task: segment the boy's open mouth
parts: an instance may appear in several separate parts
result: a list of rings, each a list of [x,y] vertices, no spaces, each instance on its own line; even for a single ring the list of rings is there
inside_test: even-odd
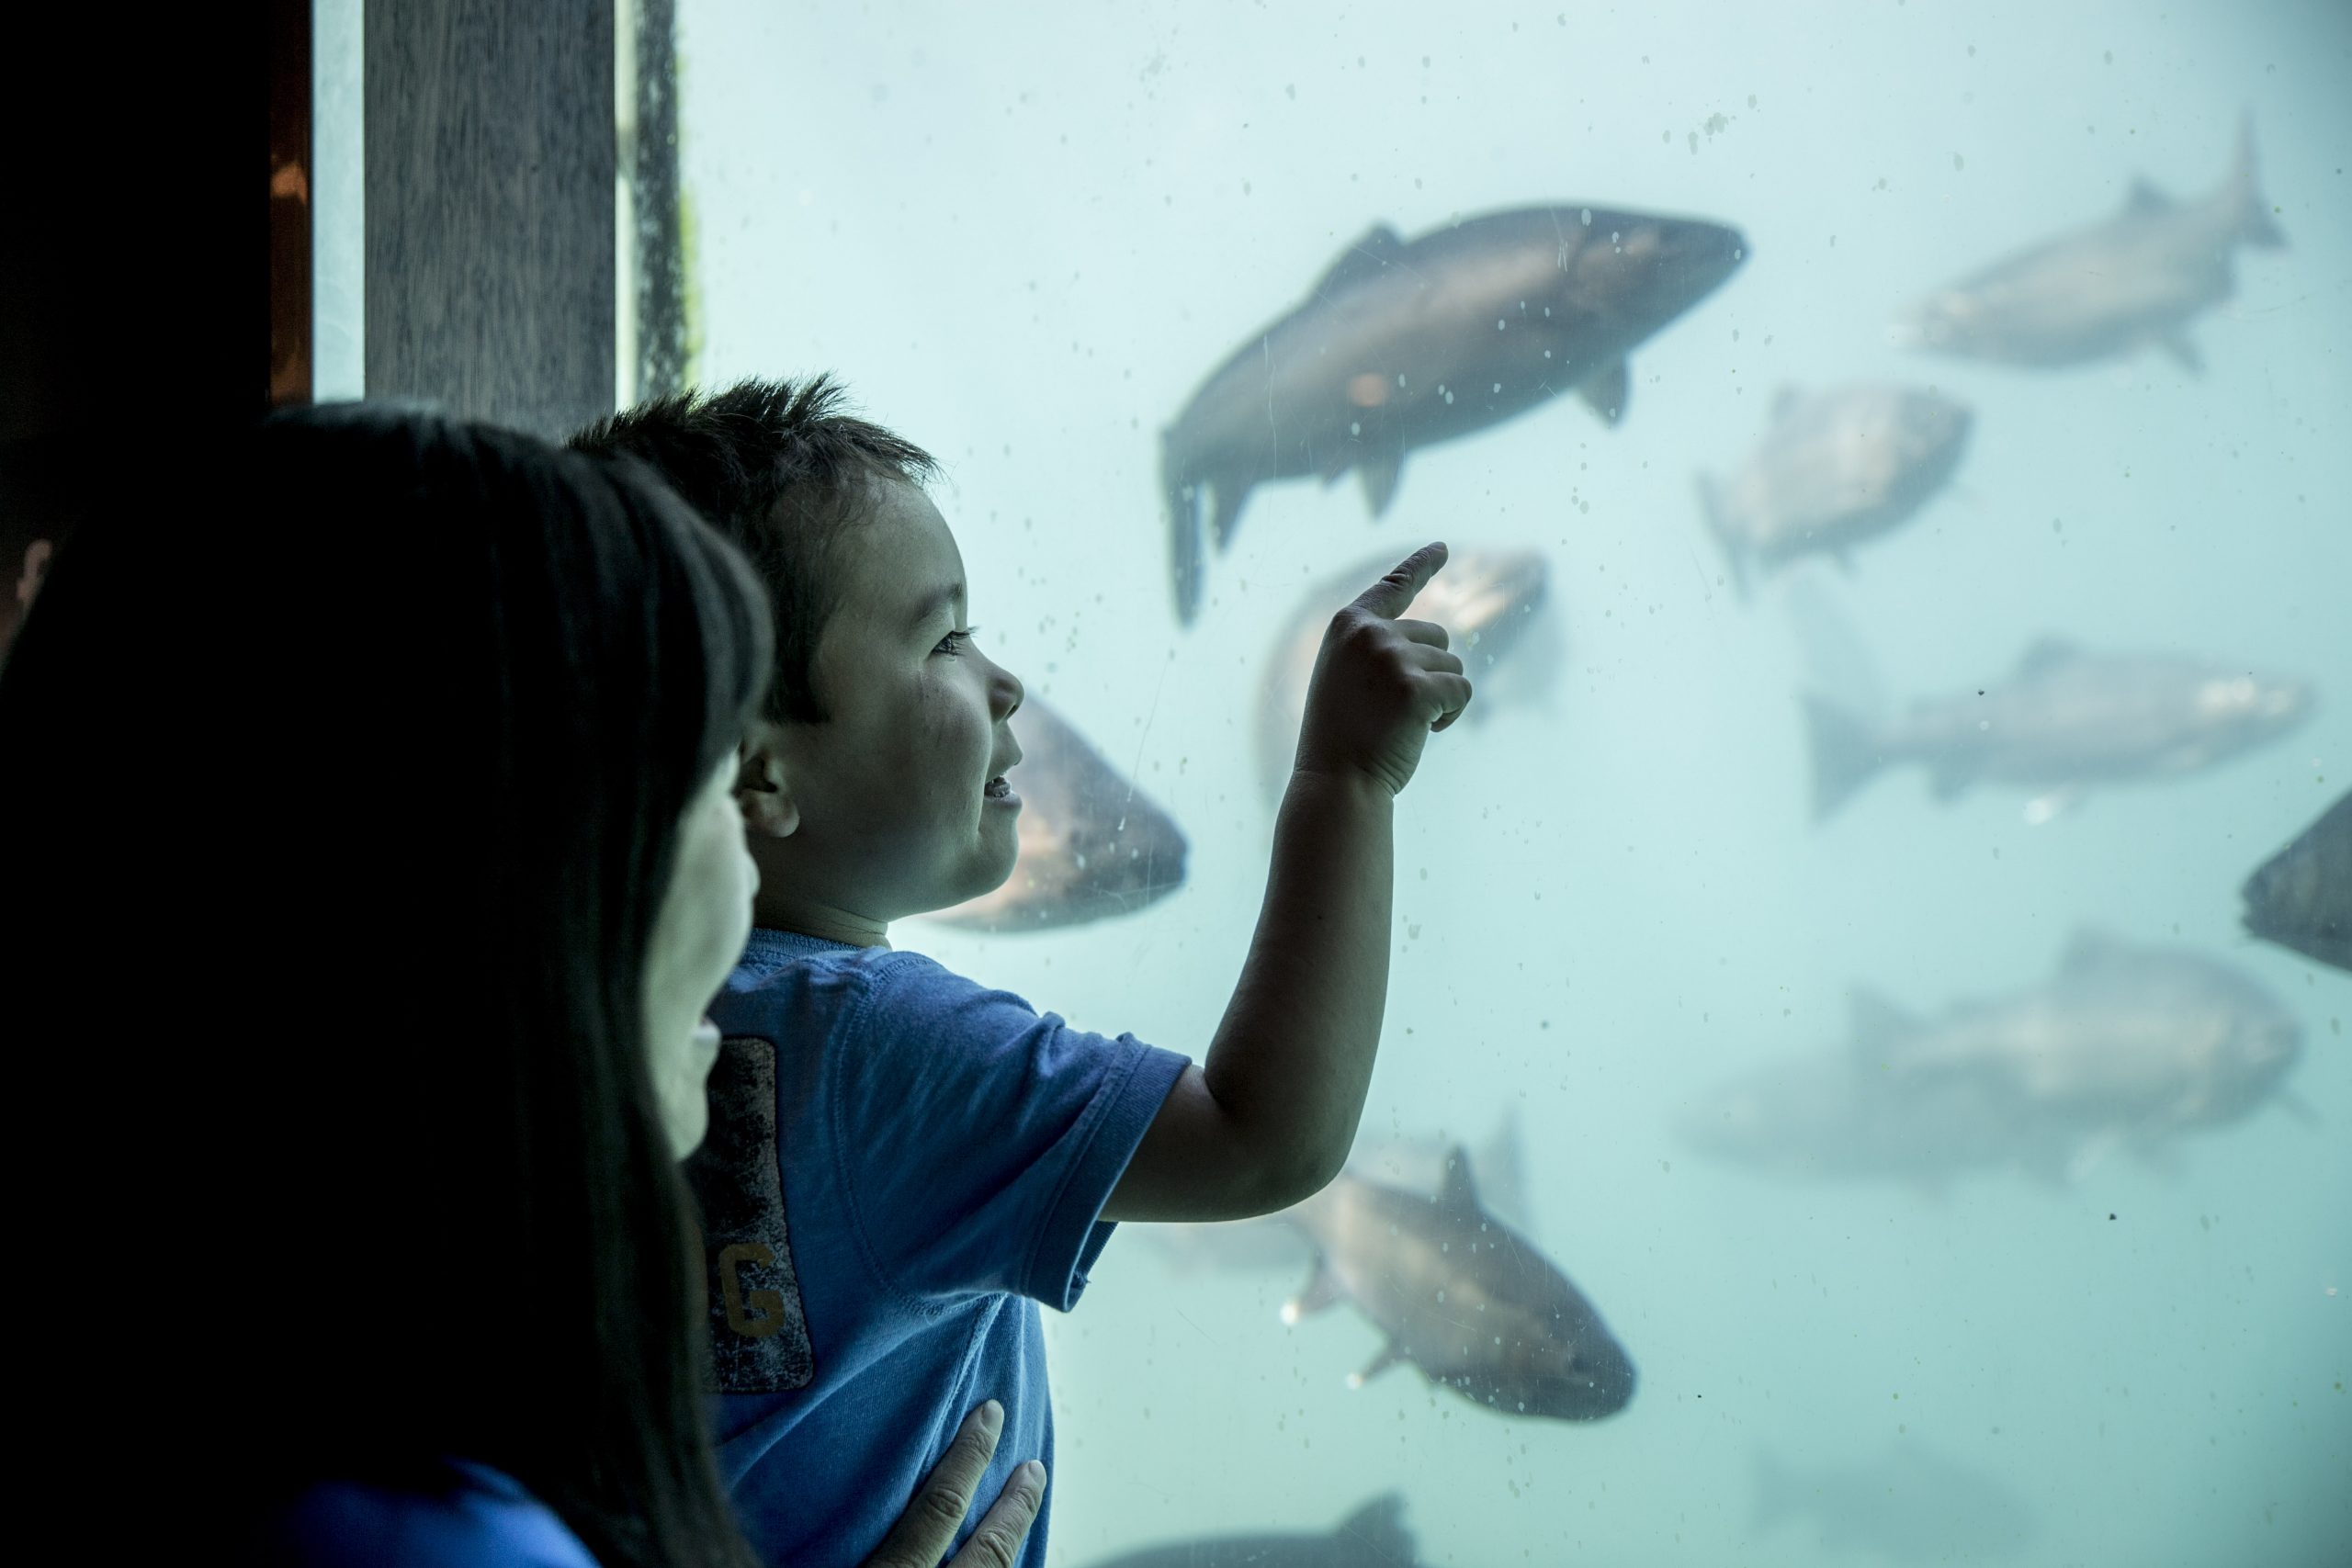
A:
[[[984,795],[989,799],[1005,800],[1013,797],[1012,788],[1003,775],[999,775],[989,778],[984,786]]]

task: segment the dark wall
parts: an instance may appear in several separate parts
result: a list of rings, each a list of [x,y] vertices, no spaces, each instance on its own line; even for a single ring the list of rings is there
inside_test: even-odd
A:
[[[117,424],[128,400],[153,412],[247,418],[266,406],[267,202],[262,153],[270,45],[267,7],[157,7],[132,15],[108,6],[35,6],[10,20],[9,59],[16,85],[0,97],[0,125],[9,150],[6,242],[0,249],[0,440]]]
[[[161,513],[193,522],[229,503],[189,483],[187,454],[265,409],[268,377],[268,211],[263,137],[271,55],[268,6],[119,8],[40,6],[10,17],[9,60],[17,85],[0,96],[0,134],[9,151],[6,238],[0,245],[0,649],[6,648],[46,556],[96,503],[152,495]]]
[[[615,378],[615,188],[614,11],[611,0],[524,6],[490,0],[406,0],[367,6],[365,17],[366,381],[369,396],[425,396],[464,413],[559,437],[611,409]]]

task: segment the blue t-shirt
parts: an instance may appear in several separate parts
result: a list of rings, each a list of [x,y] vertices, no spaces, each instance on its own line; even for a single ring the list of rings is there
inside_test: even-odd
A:
[[[597,1568],[596,1559],[559,1517],[505,1472],[469,1461],[445,1461],[447,1486],[435,1490],[397,1489],[356,1482],[329,1482],[311,1486],[271,1523],[251,1561],[273,1568]]]
[[[855,1568],[883,1540],[970,1409],[992,1397],[1006,1410],[1003,1432],[965,1535],[1022,1461],[1054,1458],[1039,1303],[1069,1309],[1114,1226],[1096,1218],[1188,1060],[1182,1055],[1076,1030],[1009,993],[982,987],[919,954],[759,930],[712,1012],[727,1041],[711,1080],[711,1134],[686,1168],[702,1207],[721,1467],[747,1535],[766,1563],[793,1568]],[[1019,1562],[1042,1568],[1048,1530],[1041,1512]]]

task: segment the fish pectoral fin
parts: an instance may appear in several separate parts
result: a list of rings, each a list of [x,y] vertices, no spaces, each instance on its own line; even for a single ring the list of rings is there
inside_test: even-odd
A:
[[[1396,1342],[1385,1345],[1363,1369],[1348,1376],[1348,1387],[1360,1388],[1391,1368],[1403,1363],[1408,1359]]]
[[[1375,519],[1383,515],[1392,502],[1401,477],[1404,456],[1401,447],[1394,453],[1366,459],[1359,464],[1360,476],[1367,506]]]
[[[2160,334],[2155,340],[2156,344],[2166,355],[2190,375],[2201,375],[2205,367],[2201,353],[2183,331],[2175,330]]]
[[[1295,1325],[1305,1317],[1323,1311],[1346,1299],[1348,1292],[1326,1257],[1317,1253],[1308,1282],[1282,1309],[1281,1315],[1284,1325]]]
[[[1607,423],[1612,426],[1622,422],[1630,397],[1630,375],[1627,362],[1622,358],[1583,383],[1578,389],[1578,396]]]

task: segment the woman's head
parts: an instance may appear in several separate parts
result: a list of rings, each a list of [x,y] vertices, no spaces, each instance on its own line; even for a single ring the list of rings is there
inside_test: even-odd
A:
[[[609,1562],[634,1561],[725,1538],[724,1507],[700,1438],[686,1224],[673,1161],[700,1134],[699,1086],[715,1044],[698,1024],[747,931],[752,878],[729,790],[734,749],[771,665],[767,609],[743,562],[644,471],[426,412],[356,405],[283,417],[170,464],[185,513],[131,502],[95,519],[59,558],[0,678],[0,811],[40,838],[7,898],[43,924],[39,948],[51,1023],[88,1036],[94,1049],[55,1095],[109,1140],[139,1235],[160,1238],[182,1311],[163,1341],[205,1345],[198,1377],[277,1434],[280,1479],[452,1451],[509,1468],[548,1497]]]

